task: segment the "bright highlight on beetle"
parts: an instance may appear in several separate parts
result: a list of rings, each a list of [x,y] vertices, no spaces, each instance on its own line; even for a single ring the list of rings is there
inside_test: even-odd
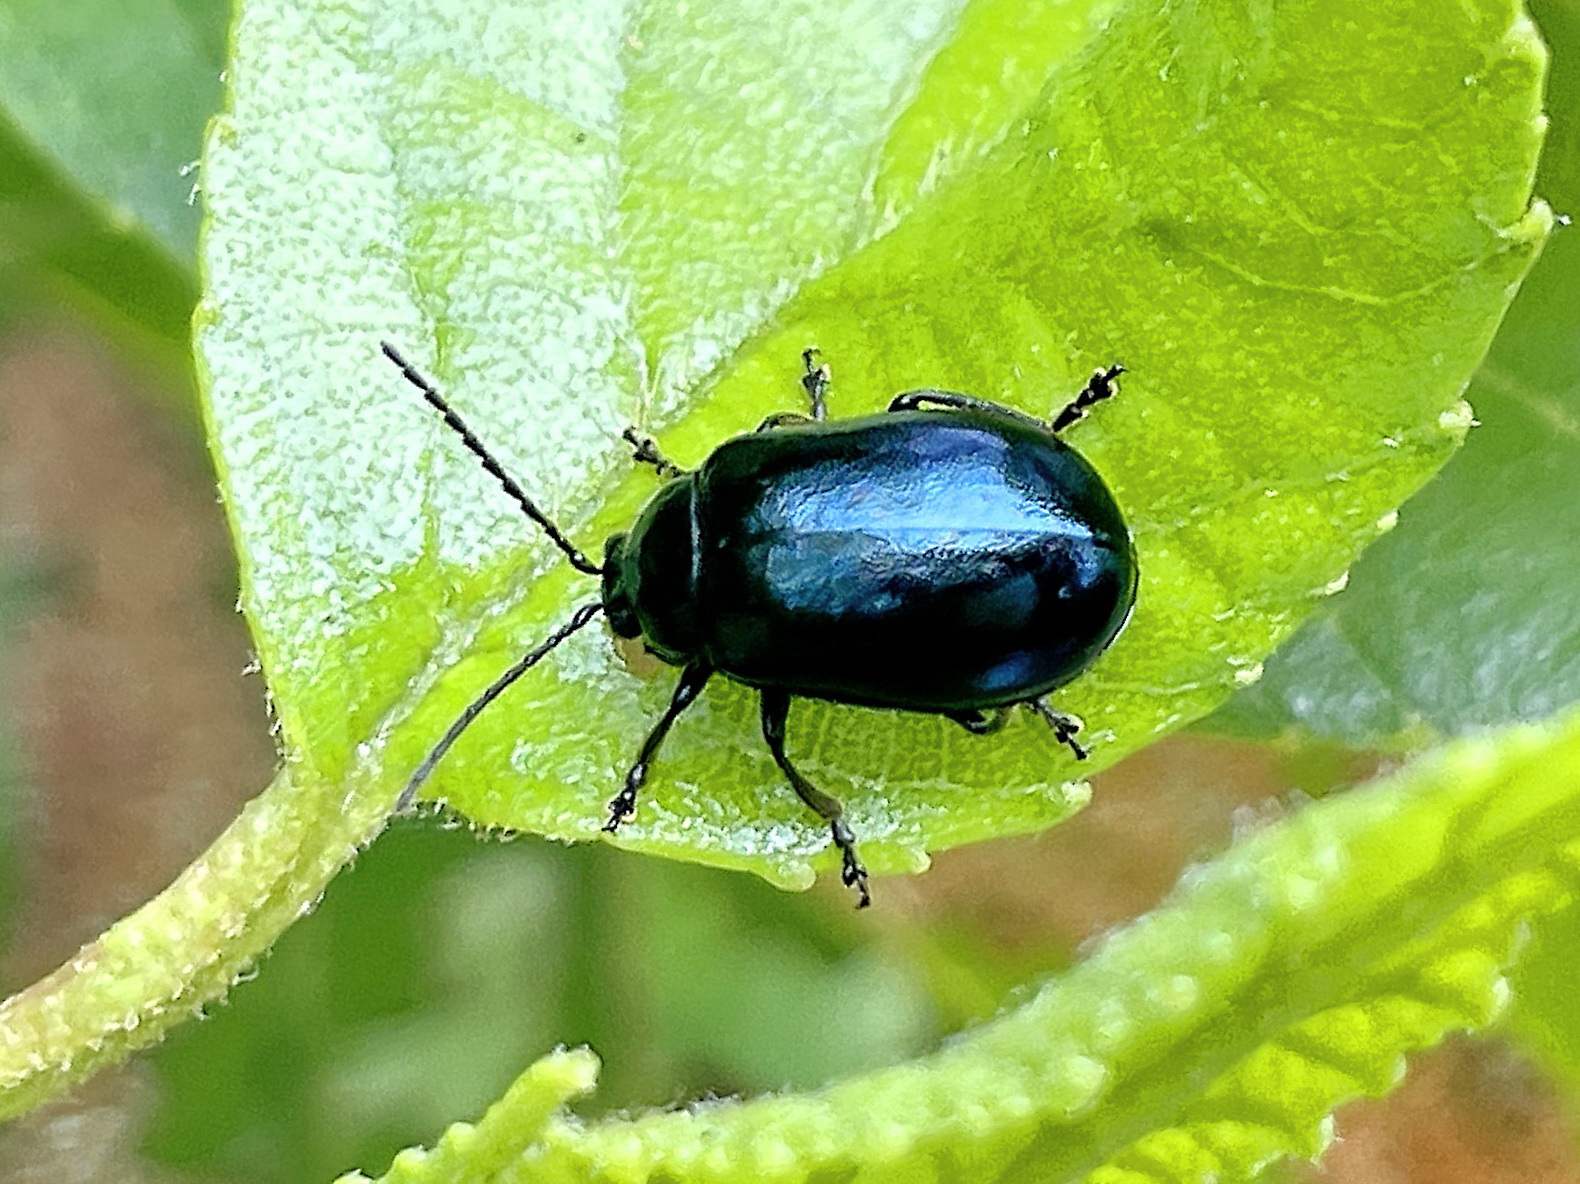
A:
[[[497,678],[451,725],[412,776],[395,805],[403,812],[461,733],[513,682],[602,611],[616,636],[635,640],[682,672],[669,704],[644,741],[602,828],[612,832],[636,810],[638,794],[668,731],[716,672],[760,691],[762,733],[773,757],[800,799],[826,822],[842,858],[842,881],[870,904],[868,879],[840,801],[809,783],[786,753],[786,723],[793,696],[945,716],[981,736],[1000,730],[1016,707],[1029,708],[1081,760],[1080,721],[1051,707],[1045,697],[1086,670],[1120,633],[1134,603],[1138,572],[1133,543],[1114,498],[1090,464],[1058,436],[1113,393],[1122,365],[1099,370],[1049,423],[992,402],[942,390],[915,390],[894,397],[885,413],[829,423],[825,410],[831,372],[812,349],[802,355],[809,411],[773,414],[752,433],[723,442],[695,470],[683,471],[633,428],[625,432],[637,462],[653,467],[665,481],[628,531],[608,538],[601,566],[587,558],[510,477],[429,381],[387,342],[382,350],[577,570],[601,580],[601,594]]]

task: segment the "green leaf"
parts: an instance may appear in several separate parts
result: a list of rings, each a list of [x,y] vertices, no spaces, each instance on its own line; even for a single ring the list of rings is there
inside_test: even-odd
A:
[[[1445,471],[1402,509],[1400,529],[1366,553],[1352,571],[1349,589],[1319,610],[1268,664],[1265,679],[1232,698],[1205,726],[1239,734],[1269,735],[1296,724],[1308,733],[1360,746],[1394,743],[1425,730],[1451,734],[1504,722],[1542,718],[1580,698],[1580,600],[1566,593],[1580,564],[1580,232],[1564,227],[1525,283],[1468,394],[1481,425]],[[1548,103],[1553,124],[1536,186],[1561,213],[1580,214],[1580,7],[1571,0],[1545,0],[1533,5],[1554,55]]]
[[[966,389],[1047,414],[1067,399],[1089,367],[1121,357],[1134,371],[1125,395],[1078,433],[1134,523],[1145,575],[1131,630],[1061,701],[1089,718],[1100,766],[1210,708],[1256,665],[1454,446],[1467,421],[1457,396],[1544,236],[1549,214],[1530,202],[1544,52],[1514,0],[1372,5],[1346,0],[1118,4],[1083,44],[1064,34],[1040,56],[1044,87],[993,73],[987,10],[787,3],[660,10],[409,0],[365,11],[319,2],[264,0],[245,6],[236,32],[229,113],[214,122],[205,167],[207,296],[197,316],[214,445],[243,570],[244,596],[277,706],[288,765],[280,777],[177,883],[54,974],[0,1007],[0,1112],[14,1113],[147,1041],[229,986],[380,827],[405,777],[463,703],[592,588],[581,587],[376,355],[381,336],[407,344],[552,511],[583,538],[621,528],[653,486],[615,443],[623,420],[655,427],[682,462],[792,402],[800,348],[815,340],[835,363],[840,413],[879,407],[894,390],[926,384]],[[1065,752],[1029,725],[986,744],[939,720],[812,705],[797,708],[790,745],[810,774],[846,799],[874,870],[916,868],[939,846],[1047,825],[1083,799]],[[588,838],[670,681],[632,677],[597,633],[585,632],[479,722],[431,784],[474,820]],[[826,842],[762,753],[747,693],[723,684],[679,728],[623,844],[806,884]],[[987,120],[961,100],[968,76],[928,69],[948,47],[1006,110]],[[915,110],[938,132],[930,151],[891,140]]]
[[[1331,1138],[1328,1115],[1346,1098],[1384,1093],[1399,1080],[1403,1055],[1437,1042],[1446,1032],[1488,1024],[1508,999],[1503,973],[1527,918],[1564,906],[1580,877],[1580,715],[1554,726],[1509,731],[1445,748],[1380,783],[1307,807],[1190,873],[1162,907],[1108,937],[1084,963],[1048,982],[1026,1002],[920,1061],[838,1082],[816,1093],[716,1104],[585,1125],[560,1113],[543,1126],[489,1122],[447,1137],[439,1153],[405,1152],[383,1178],[391,1183],[435,1179],[441,1161],[452,1178],[518,1181],[672,1181],[687,1184],[844,1179],[946,1182],[1071,1181],[1117,1184],[1202,1180],[1246,1182],[1278,1157],[1314,1157]],[[456,1153],[463,1136],[477,1151]]]
[[[225,14],[224,4],[149,0],[61,5],[44,0],[6,0],[0,7],[0,100],[16,132],[34,145],[75,188],[100,200],[111,223],[148,233],[172,260],[184,263],[194,256],[199,210],[188,200],[202,127],[217,104],[224,45],[214,39],[214,18]]]
[[[197,293],[194,264],[198,218],[192,174],[206,121],[219,105],[227,5],[220,0],[130,0],[120,3],[7,0],[0,4],[0,235],[4,293],[47,294],[135,333],[134,341],[153,348],[184,370],[191,312]]]
[[[396,1170],[404,1181],[461,1184],[491,1179],[543,1130],[567,1100],[591,1090],[596,1080],[597,1058],[585,1050],[552,1053],[529,1068],[475,1126],[455,1123],[431,1153],[405,1153],[397,1159]]]
[[[1555,916],[1546,918],[1536,925],[1528,948],[1511,978],[1514,989],[1514,1004],[1509,1015],[1509,1027],[1563,1091],[1571,1114],[1580,1108],[1580,1014],[1574,1006],[1575,966],[1580,963],[1580,907],[1570,906]]]
[[[587,845],[485,842],[466,831],[413,822],[392,828],[339,879],[320,907],[278,940],[260,974],[204,1020],[174,1032],[142,1062],[159,1084],[142,1153],[168,1167],[207,1178],[286,1184],[328,1179],[353,1163],[386,1163],[396,1151],[461,1115],[480,1112],[532,1058],[559,1044],[591,1044],[605,1063],[594,1105],[599,1114],[642,1105],[655,1098],[813,1087],[837,1076],[889,1064],[933,1046],[941,1032],[914,971],[894,948],[905,924],[892,908],[882,920],[884,942],[857,944],[867,928],[839,895],[783,893],[754,878]]]
[[[1095,364],[1122,358],[1134,372],[1123,396],[1076,435],[1131,515],[1144,575],[1135,621],[1116,647],[1060,700],[1089,722],[1099,767],[1213,706],[1257,664],[1452,449],[1468,422],[1456,399],[1548,224],[1529,203],[1543,53],[1510,0],[1465,4],[1121,5],[1075,56],[1076,9],[1046,50],[1005,84],[989,52],[1011,35],[975,8],[783,4],[654,10],[631,23],[586,7],[552,20],[538,8],[401,2],[370,15],[259,0],[239,23],[232,109],[215,127],[204,182],[213,202],[202,335],[215,437],[246,576],[246,601],[292,755],[331,781],[364,766],[389,798],[464,702],[595,588],[577,583],[375,353],[381,336],[408,347],[525,484],[587,541],[621,528],[654,486],[617,444],[624,421],[654,428],[682,464],[795,400],[800,349],[815,341],[834,365],[838,414],[871,410],[905,387],[944,385],[1051,413]],[[818,782],[844,798],[874,870],[919,869],[930,849],[1048,825],[1084,800],[1069,758],[1031,721],[986,744],[945,721],[804,703],[791,721],[791,750]],[[631,676],[600,633],[587,631],[486,714],[441,767],[431,789],[475,821],[587,839],[672,682]],[[790,794],[757,738],[752,696],[725,683],[677,726],[622,844],[806,884],[827,837]],[[994,115],[959,100],[979,80]]]

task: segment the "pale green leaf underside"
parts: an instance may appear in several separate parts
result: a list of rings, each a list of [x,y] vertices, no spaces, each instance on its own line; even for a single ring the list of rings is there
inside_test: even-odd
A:
[[[215,125],[206,164],[208,294],[200,318],[214,437],[244,566],[245,594],[290,750],[318,776],[337,780],[358,762],[390,796],[464,702],[595,587],[571,576],[376,354],[380,337],[408,346],[507,463],[594,552],[654,488],[616,442],[625,421],[650,426],[683,464],[797,399],[798,351],[816,342],[835,366],[835,414],[869,411],[909,386],[949,386],[1051,412],[1096,364],[1122,359],[1133,371],[1122,395],[1075,434],[1132,518],[1144,572],[1137,614],[1121,642],[1059,701],[1087,719],[1099,767],[1213,706],[1259,662],[1456,444],[1467,422],[1457,398],[1547,227],[1546,210],[1529,208],[1543,52],[1512,0],[1374,6],[1348,0],[1102,6],[1089,5],[767,3],[664,6],[406,1],[373,7],[256,0],[241,13],[229,113]],[[917,868],[930,848],[1048,825],[1084,799],[1076,765],[1029,720],[986,742],[938,719],[802,704],[791,718],[790,749],[814,780],[843,797],[874,869]],[[430,788],[475,821],[588,838],[673,680],[633,677],[594,629],[521,684],[460,743]],[[676,730],[622,843],[804,884],[826,837],[785,787],[760,743],[751,694],[718,682]]]
[[[1580,716],[1556,726],[1511,731],[1447,747],[1388,780],[1305,808],[1188,875],[1164,906],[1107,939],[1083,964],[1046,984],[1026,1003],[919,1061],[831,1085],[816,1093],[719,1104],[584,1125],[550,1109],[591,1086],[585,1054],[558,1054],[535,1066],[477,1127],[455,1127],[435,1153],[406,1152],[384,1178],[394,1184],[433,1180],[727,1184],[844,1180],[983,1184],[1012,1181],[1160,1184],[1171,1181],[1247,1181],[1272,1158],[1315,1155],[1327,1143],[1330,1110],[1347,1097],[1382,1094],[1399,1079],[1405,1054],[1492,1019],[1507,997],[1502,975],[1524,919],[1564,905],[1580,871]]]

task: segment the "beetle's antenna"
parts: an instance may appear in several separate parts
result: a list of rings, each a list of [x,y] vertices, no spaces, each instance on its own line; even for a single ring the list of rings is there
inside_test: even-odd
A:
[[[457,739],[475,720],[482,711],[528,670],[569,637],[589,623],[604,608],[600,600],[580,606],[566,623],[502,674],[468,705],[441,738],[411,777],[396,802],[395,813],[402,813],[408,809],[422,786]]]
[[[426,377],[418,371],[388,342],[381,342],[381,349],[385,356],[399,368],[404,378],[420,391],[427,402],[440,412],[446,424],[460,436],[463,442],[480,460],[485,470],[497,479],[507,493],[518,502],[528,518],[541,527],[556,546],[566,555],[573,567],[587,575],[600,576],[603,570],[586,557],[537,506],[521,487],[504,469]]]

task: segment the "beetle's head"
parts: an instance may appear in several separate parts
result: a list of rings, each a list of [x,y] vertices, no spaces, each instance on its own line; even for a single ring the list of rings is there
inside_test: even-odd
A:
[[[633,639],[639,637],[642,631],[636,612],[634,600],[635,582],[634,561],[627,546],[628,534],[621,532],[610,536],[605,545],[605,557],[602,572],[602,599],[607,619],[612,630],[619,638]]]
[[[670,481],[655,494],[628,532],[614,535],[607,541],[602,576],[602,601],[611,627],[617,636],[629,639],[641,637],[646,648],[667,663],[685,664],[700,646],[693,572],[693,484],[687,477]]]

